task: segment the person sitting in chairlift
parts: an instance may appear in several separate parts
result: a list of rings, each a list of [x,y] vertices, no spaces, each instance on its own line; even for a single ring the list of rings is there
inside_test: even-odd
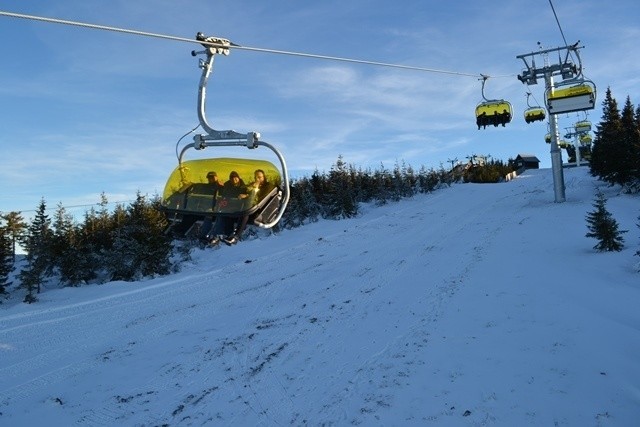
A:
[[[210,245],[215,246],[220,242],[221,236],[227,236],[232,235],[235,218],[233,217],[218,215],[212,228],[207,234],[206,239]],[[225,182],[222,188],[221,193],[222,198],[231,199],[243,199],[248,197],[248,193],[247,188],[244,182],[236,171],[232,171],[229,176],[229,180]]]
[[[250,197],[252,205],[261,201],[270,192],[273,187],[267,180],[265,173],[262,169],[257,169],[254,173],[254,180],[247,188],[247,193],[240,196],[242,198]],[[236,244],[241,238],[250,216],[246,214],[241,217],[238,217],[239,221],[238,225],[234,233],[224,238],[224,242],[228,245]]]

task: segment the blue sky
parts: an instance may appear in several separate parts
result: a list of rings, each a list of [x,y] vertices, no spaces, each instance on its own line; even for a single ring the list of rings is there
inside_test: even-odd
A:
[[[523,152],[537,155],[543,167],[550,167],[549,145],[545,144],[546,123],[526,124],[522,116],[529,90],[539,104],[544,102],[544,85],[526,87],[515,78],[524,64],[515,56],[537,50],[537,42],[548,48],[565,45],[548,2],[498,0],[487,4],[464,1],[278,1],[94,1],[67,0],[52,2],[4,0],[1,10],[191,38],[198,32],[227,38],[239,45],[391,63],[497,77],[487,81],[486,96],[511,101],[515,119],[505,127],[476,130],[474,108],[481,99],[481,84],[477,77],[423,72],[237,50],[217,58],[208,89],[207,117],[215,130],[260,131],[262,139],[280,148],[293,176],[329,169],[339,155],[356,166],[377,168],[403,161],[415,167],[434,167],[475,154],[506,160]],[[175,146],[178,139],[197,124],[196,101],[200,70],[190,53],[197,45],[0,16],[1,56],[0,181],[3,186],[0,211],[33,211],[43,196],[52,211],[58,203],[68,207],[97,203],[103,191],[111,202],[132,200],[138,190],[144,194],[161,193],[167,178],[176,165]],[[628,94],[635,106],[640,102],[639,27],[640,5],[635,1],[555,1],[554,5],[568,43],[580,42],[585,75],[598,86],[597,107],[588,116],[595,125],[601,118],[601,103],[608,86],[621,104]],[[275,162],[269,151],[238,149],[204,151],[203,156],[263,157]],[[573,114],[559,117],[561,131],[585,116]]]

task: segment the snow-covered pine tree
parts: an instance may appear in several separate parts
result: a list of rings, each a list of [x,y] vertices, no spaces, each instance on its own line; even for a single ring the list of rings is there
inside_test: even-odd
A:
[[[588,232],[585,237],[595,238],[599,241],[593,248],[599,251],[621,251],[624,246],[624,240],[622,234],[627,232],[627,230],[619,230],[618,222],[613,218],[611,214],[606,208],[607,201],[602,192],[598,190],[594,203],[591,205],[596,209],[588,213],[586,217]]]

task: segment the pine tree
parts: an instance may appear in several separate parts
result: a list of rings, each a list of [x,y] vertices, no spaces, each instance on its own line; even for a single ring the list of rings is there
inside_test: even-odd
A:
[[[21,242],[26,252],[26,264],[19,274],[21,285],[28,291],[23,302],[32,303],[38,300],[33,292],[40,293],[42,283],[44,282],[45,278],[53,269],[53,265],[51,255],[51,248],[52,232],[50,228],[50,220],[46,212],[46,202],[42,199],[30,224],[24,237]]]
[[[640,131],[637,126],[634,112],[634,108],[629,97],[627,97],[621,115],[621,133],[620,138],[615,145],[615,160],[616,168],[612,175],[612,182],[623,186],[631,184],[634,178],[638,152],[637,153],[636,148],[640,142]]]
[[[309,179],[305,177],[292,182],[290,186],[290,198],[288,206],[283,216],[282,221],[283,226],[290,229],[301,226],[307,221],[316,222],[321,213],[321,208],[313,192],[312,185]]]
[[[391,173],[381,164],[379,169],[375,171],[374,175],[376,202],[378,205],[382,205],[386,204],[389,200],[393,198],[393,192],[392,187],[393,179]]]
[[[598,242],[593,248],[599,251],[621,251],[624,246],[624,241],[622,234],[627,232],[627,230],[619,230],[617,221],[613,218],[611,214],[606,208],[606,199],[602,193],[598,190],[593,206],[595,210],[587,214],[586,219],[589,232],[586,233],[586,237],[595,238]]]
[[[635,135],[636,139],[633,141],[632,148],[632,175],[635,181],[636,186],[640,188],[640,105],[635,109],[634,122]]]
[[[328,198],[328,216],[333,219],[348,218],[356,216],[359,210],[358,203],[356,199],[355,188],[351,179],[348,167],[340,154],[335,164],[331,169],[329,175],[328,190],[327,194]]]
[[[603,105],[603,110],[602,121],[596,126],[595,137],[593,145],[590,166],[590,171],[592,175],[604,180],[610,182],[616,170],[616,142],[620,140],[622,126],[620,113],[618,107],[617,102],[612,96],[610,88],[607,88]]]
[[[123,280],[127,281],[157,274],[169,274],[171,267],[170,258],[172,246],[169,237],[163,232],[166,228],[166,218],[157,208],[160,202],[159,197],[155,198],[151,203],[147,202],[145,197],[138,192],[136,199],[127,209],[123,224],[114,229],[112,239],[113,245],[106,253],[104,259],[110,280]]]
[[[65,208],[59,204],[54,215],[52,242],[52,256],[62,284],[70,286],[77,286],[95,277],[93,258],[93,254],[89,247],[84,246],[83,233],[82,229],[79,227],[71,214],[67,213]]]
[[[27,225],[22,217],[19,212],[9,212],[1,217],[6,221],[6,227],[10,237],[11,241],[11,246],[12,260],[15,264],[16,247],[17,243],[21,240],[25,232]]]
[[[6,289],[11,283],[9,280],[9,275],[13,269],[12,252],[12,246],[11,237],[8,229],[5,225],[0,225],[0,294],[7,294]]]
[[[432,168],[427,170],[423,165],[419,172],[418,179],[419,191],[422,193],[429,193],[433,191],[437,188],[440,183],[438,173]]]

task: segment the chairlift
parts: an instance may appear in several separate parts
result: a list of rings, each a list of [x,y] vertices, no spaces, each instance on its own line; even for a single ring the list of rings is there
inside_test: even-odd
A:
[[[192,143],[187,144],[178,155],[178,164],[167,180],[160,204],[160,209],[164,211],[170,223],[169,230],[178,235],[188,235],[194,224],[208,217],[220,216],[248,217],[248,223],[264,228],[271,228],[281,219],[289,199],[289,182],[287,166],[283,156],[274,146],[260,139],[260,134],[256,132],[240,133],[231,130],[217,131],[210,126],[205,115],[206,86],[213,67],[215,54],[228,55],[231,44],[228,40],[214,37],[206,37],[200,33],[195,37],[206,49],[201,52],[192,51],[192,56],[206,54],[206,59],[200,59],[199,66],[202,70],[198,95],[198,114],[200,125],[206,133],[195,135]],[[208,183],[207,174],[214,171],[222,182],[226,181],[232,172],[236,172],[246,184],[252,183],[256,170],[263,170],[268,184],[255,194],[249,193],[247,198],[225,198],[217,186]],[[192,149],[198,151],[210,147],[241,147],[252,149],[263,147],[269,149],[279,162],[279,168],[268,160],[239,157],[223,157],[186,160],[184,155]]]
[[[550,114],[557,114],[574,112],[590,110],[595,108],[596,93],[596,89],[595,85],[592,81],[581,78],[577,79],[570,79],[554,85],[545,92],[547,108]]]
[[[478,103],[475,110],[477,129],[484,128],[489,125],[496,127],[500,125],[504,126],[511,121],[513,112],[511,104],[507,101],[502,99],[498,100],[490,100],[485,97],[484,92],[485,83],[489,76],[482,75],[482,97],[485,101]]]
[[[544,121],[546,117],[546,112],[544,108],[540,106],[531,106],[529,103],[529,98],[531,95],[531,93],[527,91],[527,104],[528,108],[524,112],[525,123],[531,123],[537,121]]]
[[[591,144],[593,140],[590,134],[588,133],[586,133],[580,136],[580,143],[584,145],[589,145]]]
[[[577,122],[574,124],[575,132],[578,133],[585,133],[590,131],[592,127],[591,122],[587,120],[584,120]]]

